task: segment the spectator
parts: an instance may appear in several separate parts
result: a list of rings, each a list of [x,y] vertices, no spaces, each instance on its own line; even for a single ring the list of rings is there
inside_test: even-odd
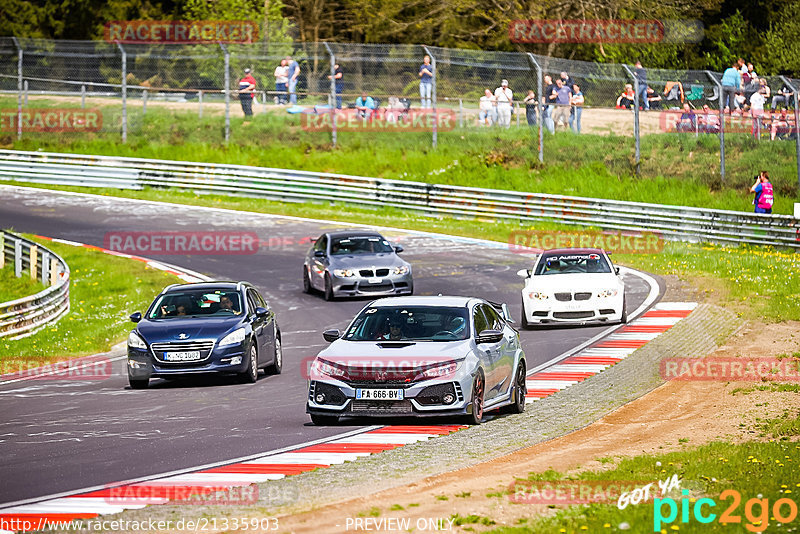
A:
[[[336,109],[341,109],[342,99],[341,94],[343,90],[343,72],[339,64],[334,64],[334,72],[333,76],[329,75],[327,76],[329,80],[333,77],[335,81],[336,105]]]
[[[574,82],[568,74],[568,73],[563,71],[560,73],[560,77],[564,86],[569,88],[573,88]]]
[[[388,98],[388,107],[387,105],[385,116],[388,123],[404,122],[404,118],[407,113],[406,103],[408,100],[392,96]]]
[[[740,89],[742,80],[741,75],[737,67],[737,63],[733,62],[729,68],[724,71],[721,81],[722,89],[722,104],[726,111],[731,111],[735,106],[735,94]]]
[[[648,86],[647,89],[647,97],[648,105],[650,109],[661,109],[662,105],[662,96],[657,92]]]
[[[432,107],[431,99],[432,91],[432,85],[434,73],[434,69],[432,65],[430,56],[425,55],[423,59],[423,63],[419,69],[420,85],[419,87],[421,100],[421,107],[427,109]]]
[[[755,138],[759,138],[762,126],[762,117],[764,113],[764,106],[766,99],[764,95],[760,92],[756,92],[751,96],[750,105],[750,113],[753,119],[752,134]]]
[[[771,107],[772,111],[775,111],[778,105],[782,104],[784,109],[788,108],[790,104],[793,95],[792,91],[788,86],[784,84],[781,89],[781,90],[777,92],[773,98]]]
[[[535,126],[537,123],[537,103],[535,94],[533,90],[529,90],[527,96],[524,98],[524,102],[526,110],[526,116],[527,122],[529,126]]]
[[[755,193],[753,203],[755,207],[755,213],[762,213],[771,214],[774,201],[773,188],[767,171],[762,171],[756,178],[755,182],[749,191]]]
[[[275,83],[275,91],[278,93],[274,100],[277,105],[284,104],[288,101],[286,96],[288,81],[288,66],[287,62],[284,58],[274,71]]]
[[[762,78],[758,81],[759,85],[758,92],[764,96],[765,100],[769,100],[771,96],[771,90],[766,79]]]
[[[707,133],[719,133],[719,120],[713,110],[711,110],[708,104],[704,104],[702,108],[702,113],[698,118],[698,127],[699,131]]]
[[[649,110],[649,102],[647,96],[647,74],[640,61],[635,62],[635,68],[634,73],[635,77],[638,82],[639,98],[640,105],[644,106],[645,111]]]
[[[545,106],[543,110],[543,120],[545,126],[552,135],[555,129],[552,117],[553,112],[557,95],[556,91],[557,87],[552,81],[551,76],[545,74],[544,78],[545,86],[544,93],[542,97],[542,102]]]
[[[772,115],[770,138],[773,142],[780,130],[781,133],[790,131],[789,124],[789,118],[787,114],[787,110],[783,108],[779,116]]]
[[[736,62],[736,66],[742,76],[746,73],[748,73],[748,69],[744,59],[740,57]]]
[[[683,106],[683,112],[680,118],[676,123],[676,131],[681,132],[693,132],[697,131],[697,119],[696,115],[687,101]]]
[[[252,102],[255,95],[256,81],[254,77],[252,76],[250,67],[244,70],[244,77],[239,82],[238,94],[243,112],[246,117],[249,117],[253,115],[252,110]]]
[[[553,117],[554,126],[562,125],[562,126],[567,127],[568,123],[567,112],[570,108],[571,88],[563,85],[562,79],[556,79],[556,108]]]
[[[293,60],[291,56],[287,56],[286,59],[288,66],[288,82],[289,102],[294,106],[297,102],[296,88],[300,73],[300,67],[297,61]]]
[[[572,106],[572,111],[569,119],[569,123],[574,132],[579,134],[581,131],[581,122],[582,110],[584,103],[584,97],[578,84],[573,84],[572,96],[571,97],[570,102]]]
[[[496,113],[497,101],[490,89],[486,88],[484,95],[480,98],[479,107],[479,124],[490,126],[496,121]]]
[[[634,90],[632,84],[625,84],[625,89],[618,98],[616,102],[616,107],[619,109],[623,108],[628,109],[633,109],[635,98]]]
[[[501,82],[501,86],[496,89],[494,94],[497,100],[498,124],[510,129],[511,113],[513,102],[513,92],[508,87],[508,81],[504,79]]]
[[[744,111],[744,109],[747,104],[746,99],[742,91],[736,91],[734,101],[735,109],[739,111]]]
[[[372,97],[368,96],[367,92],[363,91],[360,97],[357,98],[355,104],[358,116],[362,117],[366,119],[370,119],[376,107],[375,103]]]

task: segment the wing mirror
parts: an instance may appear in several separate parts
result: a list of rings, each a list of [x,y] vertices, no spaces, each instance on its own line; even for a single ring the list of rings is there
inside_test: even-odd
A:
[[[262,307],[258,307],[255,309],[255,313],[257,317],[262,318],[267,316],[269,312],[266,308]]]
[[[476,344],[482,344],[495,343],[500,342],[503,338],[503,332],[498,330],[487,329],[480,332],[476,339]]]
[[[136,312],[132,314],[129,317],[132,322],[137,323],[141,321],[142,317],[142,313],[140,312]]]
[[[524,278],[529,278],[531,275],[531,270],[529,269],[520,269],[517,273],[518,276]]]
[[[316,250],[314,253],[314,256],[319,258],[324,257],[326,256],[325,251],[320,250]]]
[[[395,245],[394,248],[395,252],[399,254],[400,253],[404,251],[404,248],[401,246],[403,245]]]
[[[341,337],[341,333],[339,329],[330,329],[323,332],[323,337],[326,341],[331,342],[335,341]]]

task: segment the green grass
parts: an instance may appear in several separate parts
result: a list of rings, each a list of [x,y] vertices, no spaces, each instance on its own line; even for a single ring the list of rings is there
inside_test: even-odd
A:
[[[299,117],[273,112],[257,115],[250,123],[233,116],[231,141],[224,144],[221,116],[210,114],[201,119],[193,112],[151,108],[144,117],[136,106],[128,110],[132,121],[128,144],[122,144],[116,131],[87,134],[26,133],[20,142],[11,133],[0,134],[0,146],[25,150],[41,150],[265,166],[522,191],[750,211],[752,196],[748,191],[753,176],[762,169],[770,170],[776,191],[775,213],[792,213],[792,204],[798,195],[793,142],[757,142],[744,134],[731,134],[726,143],[728,180],[723,184],[718,177],[719,143],[714,136],[654,134],[641,137],[642,172],[639,178],[633,174],[633,142],[630,136],[560,134],[545,137],[545,165],[539,164],[536,141],[527,127],[507,130],[468,128],[439,133],[439,149],[430,148],[430,132],[379,133],[341,132],[338,148],[332,148],[329,133],[303,131]],[[103,108],[109,116],[105,123],[109,129],[120,111],[116,107]],[[0,106],[14,107],[15,101],[0,98]],[[33,100],[31,106],[45,106]]]
[[[46,288],[38,279],[31,279],[29,271],[23,271],[22,276],[17,278],[14,272],[14,266],[13,261],[0,268],[0,303],[14,300],[36,294]]]
[[[125,340],[133,325],[127,317],[135,311],[143,311],[164,286],[179,281],[175,276],[147,267],[144,263],[81,248],[37,239],[26,235],[30,239],[41,243],[64,258],[71,270],[70,311],[58,322],[41,330],[34,335],[17,340],[0,339],[0,373],[3,368],[17,370],[20,365],[45,363],[107,351],[115,344]]]
[[[744,525],[754,523],[744,513],[745,503],[752,498],[767,498],[771,506],[778,499],[789,498],[796,502],[800,487],[797,465],[800,445],[795,442],[752,442],[741,444],[715,442],[702,446],[659,455],[644,455],[622,459],[614,470],[581,473],[568,478],[593,481],[662,481],[677,473],[681,481],[681,488],[689,490],[689,504],[702,497],[714,499],[718,506],[712,510],[718,517],[731,501],[718,498],[723,490],[732,489],[740,492],[743,501],[735,512],[742,517],[743,524],[723,526],[716,520],[708,524],[700,524],[691,514],[689,523],[681,523],[680,513],[672,523],[662,525],[656,532],[746,532]],[[645,502],[619,509],[616,502],[609,502],[559,508],[553,516],[530,519],[524,526],[499,528],[490,531],[497,534],[603,532],[616,532],[622,530],[638,533],[654,532],[654,502]],[[766,532],[792,532],[797,522],[779,527],[767,514],[770,527]],[[681,508],[681,493],[671,494]],[[563,481],[567,476],[557,473],[550,474]],[[751,511],[759,516],[759,507],[755,506]],[[793,428],[793,436],[797,437],[797,428]],[[788,513],[788,507],[784,507],[784,514]]]

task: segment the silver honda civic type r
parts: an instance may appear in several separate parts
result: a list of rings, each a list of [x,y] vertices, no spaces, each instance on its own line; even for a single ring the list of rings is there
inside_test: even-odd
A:
[[[476,298],[465,297],[426,296],[385,298],[371,302],[361,310],[344,332],[329,330],[322,335],[331,345],[319,353],[308,368],[309,380],[307,411],[315,424],[330,424],[345,416],[462,416],[471,424],[480,424],[485,412],[502,408],[513,413],[524,412],[526,387],[526,362],[517,331],[512,327],[507,307]]]
[[[350,296],[411,295],[413,290],[412,266],[397,255],[404,250],[401,245],[393,246],[379,233],[367,231],[338,231],[324,234],[318,238],[306,255],[303,268],[303,287],[305,292],[316,290],[323,292],[326,300],[331,300],[336,297]]]

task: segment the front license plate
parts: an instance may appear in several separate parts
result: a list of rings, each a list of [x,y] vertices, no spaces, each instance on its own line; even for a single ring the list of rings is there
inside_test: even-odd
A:
[[[369,278],[368,281],[369,283],[374,284],[379,284],[382,282],[382,278]]]
[[[188,361],[197,360],[201,359],[200,351],[185,351],[181,352],[164,352],[163,356],[165,361]]]
[[[385,400],[389,401],[404,400],[404,389],[356,389],[356,399],[371,400]]]

